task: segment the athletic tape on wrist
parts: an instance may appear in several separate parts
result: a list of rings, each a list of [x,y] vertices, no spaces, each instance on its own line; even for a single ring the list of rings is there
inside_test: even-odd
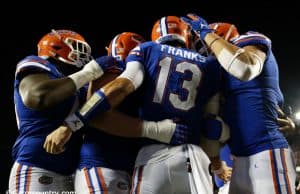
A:
[[[107,111],[111,108],[111,106],[105,94],[102,89],[101,90],[97,90],[91,97],[84,105],[80,110],[79,112],[81,117],[85,120],[88,120],[99,114],[103,113]]]
[[[80,118],[80,114],[77,112],[78,113],[74,113],[68,116],[65,120],[66,121],[64,121],[67,126],[74,132],[78,131],[80,129],[84,126],[84,123],[82,118]]]

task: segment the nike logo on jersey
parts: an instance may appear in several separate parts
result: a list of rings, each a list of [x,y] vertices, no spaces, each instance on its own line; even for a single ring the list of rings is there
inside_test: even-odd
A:
[[[77,127],[81,127],[82,126],[82,122],[78,120],[73,120],[75,121],[72,121],[74,126],[77,128]]]

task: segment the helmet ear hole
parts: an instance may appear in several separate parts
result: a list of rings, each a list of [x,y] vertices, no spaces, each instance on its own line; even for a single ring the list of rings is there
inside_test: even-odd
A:
[[[62,47],[57,45],[53,45],[52,48],[56,50],[60,50]]]
[[[124,46],[123,42],[120,42],[121,49],[122,48],[124,48]]]

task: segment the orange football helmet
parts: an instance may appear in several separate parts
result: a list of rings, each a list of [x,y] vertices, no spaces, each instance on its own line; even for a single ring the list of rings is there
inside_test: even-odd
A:
[[[182,43],[187,47],[185,48],[191,48],[191,28],[178,17],[176,16],[165,16],[167,17],[163,17],[157,21],[155,23],[152,29],[151,39],[156,42],[159,43],[164,43],[170,41],[178,41]]]
[[[110,43],[109,47],[107,49],[108,55],[111,56],[120,61],[124,61],[125,59],[128,55],[131,50],[139,44],[146,41],[145,40],[141,35],[131,32],[123,32],[123,33],[116,35]]]
[[[217,22],[215,23],[209,24],[210,28],[214,29],[216,34],[217,34],[221,37],[228,41],[231,41],[239,36],[239,33],[235,25],[228,23],[221,22]]]
[[[45,57],[51,57],[61,61],[68,64],[74,65],[79,68],[83,66],[92,59],[91,52],[91,48],[81,35],[73,31],[67,30],[51,30],[53,31],[42,37],[38,44],[38,56]]]

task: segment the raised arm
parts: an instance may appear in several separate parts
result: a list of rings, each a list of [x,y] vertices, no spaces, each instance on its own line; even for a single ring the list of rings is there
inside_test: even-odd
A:
[[[266,48],[258,46],[251,46],[239,47],[225,40],[218,35],[214,33],[214,30],[210,28],[206,21],[202,18],[196,15],[192,14],[188,14],[189,18],[183,17],[182,18],[185,22],[191,26],[194,31],[198,34],[201,39],[205,41],[209,48],[214,54],[223,68],[229,73],[238,79],[245,81],[251,80],[252,79],[259,75],[262,70],[264,62],[266,58]]]
[[[248,81],[254,78],[259,75],[262,70],[263,66],[266,56],[266,52],[263,47],[253,46],[249,46],[239,47],[225,40],[214,33],[208,33],[204,40],[215,55],[222,67],[229,73],[235,77],[239,79],[244,81]]]
[[[97,115],[105,112],[119,105],[125,98],[127,96],[138,88],[142,84],[144,76],[144,71],[143,66],[140,62],[135,61],[127,63],[125,71],[119,76],[115,79],[107,84],[103,87],[96,91],[90,98],[83,106],[75,116],[75,114],[70,117],[66,119],[66,123],[74,130],[80,129],[73,125],[74,119],[81,121],[79,122],[87,121],[91,119]]]

